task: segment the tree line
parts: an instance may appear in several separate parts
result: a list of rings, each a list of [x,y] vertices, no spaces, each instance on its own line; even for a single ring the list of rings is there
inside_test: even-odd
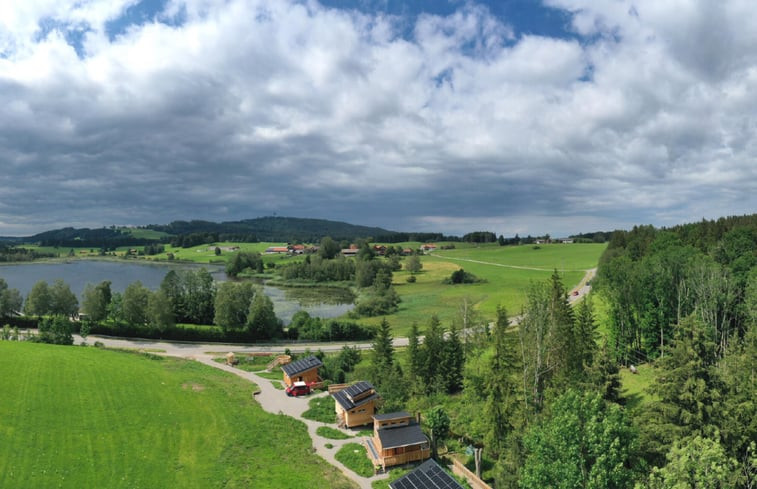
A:
[[[426,409],[434,447],[441,438],[462,439],[481,449],[490,468],[478,467],[499,488],[600,488],[653,489],[675,487],[750,488],[757,484],[757,376],[757,283],[748,283],[744,304],[744,331],[734,331],[722,350],[713,327],[695,310],[675,323],[671,337],[654,363],[655,374],[646,403],[623,398],[619,367],[613,343],[600,335],[590,298],[571,308],[561,278],[555,271],[549,281],[531,285],[517,325],[511,324],[506,309],[499,307],[491,325],[466,301],[461,305],[458,319],[445,332],[432,317],[421,342],[418,327],[412,327],[405,354],[393,350],[389,325],[382,323],[374,340],[370,377],[386,400],[385,409]]]

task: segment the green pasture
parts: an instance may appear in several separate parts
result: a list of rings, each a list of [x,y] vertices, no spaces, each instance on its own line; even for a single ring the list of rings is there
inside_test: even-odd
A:
[[[150,229],[139,228],[125,227],[121,227],[117,229],[119,229],[122,233],[130,235],[135,238],[142,239],[149,239],[158,240],[162,238],[171,236],[171,234],[161,231]]]
[[[484,318],[493,319],[498,304],[505,306],[511,316],[518,315],[526,301],[527,290],[532,283],[548,280],[555,269],[559,270],[565,287],[569,290],[580,282],[587,270],[595,267],[606,246],[593,244],[569,244],[541,245],[537,250],[530,246],[515,246],[501,247],[495,244],[476,247],[472,245],[453,250],[438,251],[422,257],[423,270],[416,275],[416,283],[407,283],[409,273],[403,270],[394,274],[394,285],[402,300],[398,312],[386,317],[397,336],[406,335],[412,323],[417,322],[421,328],[425,327],[433,313],[440,317],[443,324],[448,324],[455,319],[464,300],[468,300]],[[441,282],[460,267],[484,280],[483,283],[447,285]],[[362,319],[362,323],[377,324],[382,318]]]
[[[8,342],[0,342],[0,388],[3,410],[0,420],[0,488],[50,487],[71,488],[93,487],[128,488],[179,487],[247,487],[266,488],[297,487],[354,487],[338,471],[311,452],[312,443],[303,424],[289,417],[265,413],[252,398],[253,384],[195,362],[173,359],[154,359],[145,355],[88,348]]]

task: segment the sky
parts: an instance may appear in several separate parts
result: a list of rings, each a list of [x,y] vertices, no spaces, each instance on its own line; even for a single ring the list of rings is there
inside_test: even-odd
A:
[[[667,225],[757,212],[757,21],[752,0],[510,0],[488,1],[436,0],[28,0],[0,2],[0,236],[23,236],[54,228],[135,225],[195,219],[225,221],[272,215],[331,219],[404,231],[431,231],[457,235],[483,229],[507,236],[575,233],[629,228],[637,224]]]

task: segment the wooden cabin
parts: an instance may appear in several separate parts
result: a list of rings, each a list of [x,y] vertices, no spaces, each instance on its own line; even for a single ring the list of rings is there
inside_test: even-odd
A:
[[[374,415],[374,430],[373,437],[365,439],[368,456],[375,467],[386,469],[386,467],[405,464],[410,462],[428,459],[431,455],[429,441],[421,429],[419,421],[407,412],[395,412],[386,414]]]
[[[376,405],[381,399],[371,382],[361,381],[333,393],[332,396],[335,400],[335,407],[338,426],[350,428],[372,423],[376,408]]]
[[[436,462],[431,458],[416,468],[412,471],[388,484],[390,489],[463,489],[463,487]]]
[[[282,371],[284,372],[283,379],[287,387],[291,386],[294,382],[299,381],[304,382],[309,385],[315,384],[322,381],[318,374],[318,368],[324,364],[316,357],[311,355],[305,358],[297,360],[281,366]]]

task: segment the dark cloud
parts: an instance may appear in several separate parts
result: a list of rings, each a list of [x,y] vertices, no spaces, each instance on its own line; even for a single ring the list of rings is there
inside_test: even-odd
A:
[[[573,21],[571,37],[554,38],[530,35],[515,37],[508,18],[495,18],[485,6],[467,4],[448,16],[415,15],[409,32],[406,18],[322,7],[318,3],[193,0],[167,1],[164,12],[128,26],[128,2],[62,2],[42,0],[15,5],[0,21],[0,135],[0,235],[26,234],[58,226],[160,223],[176,219],[231,220],[271,214],[337,219],[397,229],[418,229],[460,233],[483,228],[506,234],[563,234],[651,223],[661,225],[754,211],[756,172],[755,27],[746,2],[728,1],[714,13],[705,5],[680,9],[656,2],[553,0],[549,4]],[[75,50],[65,26],[78,28]],[[40,19],[50,20],[44,37],[38,35]],[[167,24],[148,19],[182,19]]]

